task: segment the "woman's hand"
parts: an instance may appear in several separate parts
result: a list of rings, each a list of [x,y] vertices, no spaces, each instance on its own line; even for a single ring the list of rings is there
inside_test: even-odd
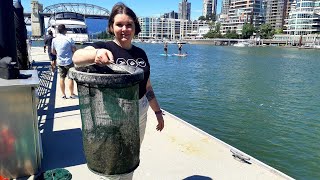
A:
[[[82,49],[78,49],[73,55],[73,61],[76,66],[86,66],[94,63],[99,64],[110,64],[114,62],[113,59],[113,57],[112,52],[106,49],[96,49],[92,46],[88,46]]]
[[[160,114],[156,114],[157,119],[158,123],[157,127],[156,125],[156,130],[158,131],[162,131],[164,127],[164,121],[162,113]]]
[[[110,64],[114,63],[113,56],[111,52],[109,50],[105,49],[96,49],[96,53],[94,61],[94,63],[99,64]]]

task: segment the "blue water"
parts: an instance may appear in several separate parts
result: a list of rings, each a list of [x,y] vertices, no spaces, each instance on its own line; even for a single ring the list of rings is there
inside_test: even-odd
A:
[[[140,43],[136,45],[144,49],[148,55],[151,66],[151,80],[158,100],[162,108],[216,137],[296,179],[320,179],[320,84],[319,80],[320,74],[320,50],[304,50],[274,47],[256,47],[244,48],[204,45],[184,45],[182,51],[188,53],[188,57],[180,57],[172,56],[168,57],[162,56],[163,44],[148,44]],[[178,49],[176,45],[169,44],[168,48],[169,54],[178,53]]]
[[[162,108],[178,116],[214,136],[243,151],[277,169],[297,179],[320,179],[320,92],[320,65],[319,50],[303,50],[272,47],[242,48],[204,45],[184,45],[182,49],[190,54],[186,57],[164,57],[159,55],[163,49],[161,44],[137,44],[146,51],[152,67],[151,78],[156,94]],[[169,53],[177,53],[177,45],[169,45]]]

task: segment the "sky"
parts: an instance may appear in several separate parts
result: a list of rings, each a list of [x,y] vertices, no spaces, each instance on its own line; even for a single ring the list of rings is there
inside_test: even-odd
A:
[[[178,7],[180,0],[122,0],[121,2],[125,3],[128,6],[136,13],[138,17],[157,16],[173,11],[178,12]],[[51,5],[55,4],[64,3],[84,3],[96,5],[108,9],[110,12],[113,6],[113,5],[121,1],[117,0],[38,0],[39,3],[43,4],[44,8]],[[203,0],[188,0],[191,4],[191,20],[199,19],[197,18],[202,15]],[[31,12],[30,4],[32,0],[21,0],[21,2],[25,12]],[[218,0],[217,12],[219,13],[221,10],[221,1],[223,0]]]

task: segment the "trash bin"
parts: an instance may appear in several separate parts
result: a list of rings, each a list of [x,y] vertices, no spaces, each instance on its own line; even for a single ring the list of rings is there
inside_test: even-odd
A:
[[[138,167],[139,163],[140,146],[139,127],[139,82],[143,80],[144,76],[143,70],[139,68],[123,65],[111,65],[102,67],[97,65],[89,65],[91,66],[71,68],[69,73],[69,77],[75,80],[77,84],[82,125],[83,144],[88,168],[95,173],[106,175],[118,175],[132,172]]]

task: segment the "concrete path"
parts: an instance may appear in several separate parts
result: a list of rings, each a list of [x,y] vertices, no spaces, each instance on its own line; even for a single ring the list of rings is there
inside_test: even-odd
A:
[[[155,130],[157,120],[150,107],[148,113],[148,120],[145,137],[142,144],[140,157],[141,163],[134,173],[133,180],[151,180],[156,179],[177,180],[182,179],[193,180],[197,179],[206,180],[214,179],[237,180],[241,179],[252,180],[267,179],[265,180],[288,179],[292,178],[221,141],[217,138],[213,137],[167,112],[165,112],[165,128],[161,133]],[[39,128],[41,133],[43,150],[42,171],[58,168],[64,168],[70,171],[74,180],[98,180],[107,178],[92,173],[87,167],[82,144],[81,118],[78,103],[78,99],[62,99],[59,87],[57,73],[53,74],[48,70],[50,66],[47,55],[41,47],[32,47],[32,58],[35,62],[33,67],[38,70],[41,83],[38,90],[39,96],[38,114],[39,120]],[[251,159],[246,162],[235,157],[231,151],[237,152],[239,156]]]

